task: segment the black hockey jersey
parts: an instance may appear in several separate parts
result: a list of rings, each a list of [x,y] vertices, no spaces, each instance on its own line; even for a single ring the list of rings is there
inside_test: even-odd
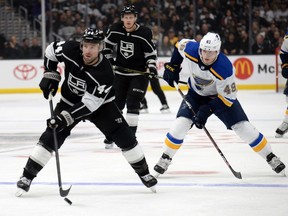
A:
[[[114,100],[114,91],[112,87],[114,76],[112,68],[110,63],[104,55],[100,53],[99,56],[99,61],[94,65],[88,66],[83,64],[82,51],[80,48],[80,43],[75,41],[59,41],[52,43],[46,48],[44,62],[45,70],[56,71],[57,69],[58,62],[63,62],[65,65],[64,76],[64,80],[61,87],[61,100],[72,106],[70,112],[75,119],[79,119],[90,114],[99,108],[104,103]]]
[[[113,50],[116,50],[116,55],[114,63],[117,66],[141,71],[145,71],[148,64],[153,64],[156,66],[157,55],[155,45],[152,41],[152,32],[149,28],[136,24],[136,30],[132,32],[127,32],[123,26],[123,22],[113,24],[107,32],[105,40],[105,47],[104,52],[106,57],[111,60],[113,57]]]

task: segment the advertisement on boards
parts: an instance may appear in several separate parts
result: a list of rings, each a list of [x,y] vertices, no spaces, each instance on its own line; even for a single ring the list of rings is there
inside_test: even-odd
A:
[[[252,55],[250,56],[228,56],[236,70],[235,76],[238,89],[275,89],[275,55],[262,55],[260,56]],[[43,60],[39,59],[40,60],[1,60],[0,63],[1,70],[0,89],[0,93],[15,93],[36,92],[40,92],[38,85],[42,78],[44,70],[43,67]],[[163,76],[164,68],[164,63],[169,61],[171,57],[158,57],[157,65],[159,76]],[[182,70],[180,74],[180,79],[183,81],[187,81],[189,74],[187,67],[184,62],[182,65]],[[61,74],[64,72],[64,68],[62,64],[58,64],[58,70]],[[160,79],[161,86],[165,89],[168,85],[165,81]]]

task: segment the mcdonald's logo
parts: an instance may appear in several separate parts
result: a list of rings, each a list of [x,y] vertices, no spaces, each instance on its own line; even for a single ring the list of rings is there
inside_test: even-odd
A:
[[[253,63],[247,58],[239,58],[235,60],[233,64],[235,68],[236,71],[235,76],[239,79],[247,79],[252,75],[254,70]]]

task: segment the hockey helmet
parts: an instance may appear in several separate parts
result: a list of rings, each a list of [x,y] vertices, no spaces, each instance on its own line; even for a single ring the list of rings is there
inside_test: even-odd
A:
[[[82,37],[82,41],[84,42],[97,43],[101,43],[104,39],[105,37],[103,31],[95,28],[87,28],[84,32],[83,36]]]
[[[212,51],[217,51],[219,55],[219,53],[221,46],[221,41],[220,36],[216,33],[209,32],[201,39],[200,44],[200,46],[199,46],[201,50]]]
[[[134,5],[130,5],[128,6],[124,6],[124,7],[121,12],[121,17],[125,16],[123,15],[126,14],[131,14],[131,13],[135,15],[135,17],[138,13],[136,10]]]

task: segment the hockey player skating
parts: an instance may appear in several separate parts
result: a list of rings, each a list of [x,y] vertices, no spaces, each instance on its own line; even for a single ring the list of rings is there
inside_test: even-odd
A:
[[[285,165],[280,160],[272,151],[271,147],[264,136],[250,123],[236,96],[235,70],[231,62],[224,54],[220,52],[221,44],[221,40],[218,34],[208,32],[199,43],[193,40],[183,39],[177,43],[172,56],[170,62],[165,64],[164,78],[170,86],[174,86],[174,82],[178,82],[183,60],[187,61],[189,71],[188,85],[189,89],[185,99],[192,105],[193,109],[196,114],[194,115],[189,107],[182,101],[175,120],[170,130],[166,135],[164,152],[159,161],[154,167],[157,176],[164,173],[168,168],[174,155],[182,145],[186,134],[193,126],[202,129],[210,115],[214,114],[226,125],[227,129],[232,129],[245,142],[268,163],[277,174],[285,169]]]
[[[282,70],[282,76],[286,79],[288,79],[288,31],[284,37],[284,39],[282,45],[281,44],[280,57],[282,62],[281,66]],[[283,137],[284,134],[288,132],[288,107],[287,107],[285,112],[285,116],[283,121],[281,125],[276,129],[276,133],[275,137],[278,138]],[[286,95],[286,101],[288,104],[288,81],[286,81],[286,85],[283,93]]]
[[[133,5],[125,6],[121,12],[121,22],[112,25],[107,32],[105,42],[105,47],[104,51],[105,55],[115,67],[115,74],[114,87],[116,92],[115,97],[115,101],[120,110],[123,110],[126,104],[127,111],[126,116],[126,120],[132,131],[136,133],[139,117],[140,103],[144,97],[147,90],[149,80],[144,74],[130,73],[124,70],[117,69],[117,66],[124,68],[132,69],[145,72],[148,69],[150,73],[157,74],[156,63],[156,51],[154,43],[152,41],[152,31],[148,28],[140,25],[136,23],[138,14]],[[105,148],[112,148],[114,139],[106,136],[104,143],[106,144]],[[114,50],[118,51],[117,52],[114,60]]]
[[[55,119],[48,119],[46,131],[40,136],[39,141],[33,150],[27,162],[22,175],[17,183],[17,189],[16,196],[21,196],[24,192],[28,192],[32,181],[48,162],[52,156],[54,150],[53,131],[52,129],[56,127],[57,137],[59,148],[64,143],[65,139],[69,136],[71,131],[81,120],[85,119],[90,121],[106,135],[112,137],[118,147],[122,150],[122,154],[134,170],[139,176],[144,185],[149,188],[153,188],[157,181],[149,172],[145,157],[142,150],[124,118],[114,102],[114,91],[112,86],[114,77],[113,71],[111,65],[101,52],[104,42],[104,36],[103,32],[96,29],[89,28],[85,30],[81,43],[74,41],[65,41],[53,42],[46,48],[44,60],[44,75],[39,85],[46,99],[50,93],[56,94],[61,77],[57,70],[58,61],[65,63],[64,81],[61,87],[61,99],[55,109]]]

